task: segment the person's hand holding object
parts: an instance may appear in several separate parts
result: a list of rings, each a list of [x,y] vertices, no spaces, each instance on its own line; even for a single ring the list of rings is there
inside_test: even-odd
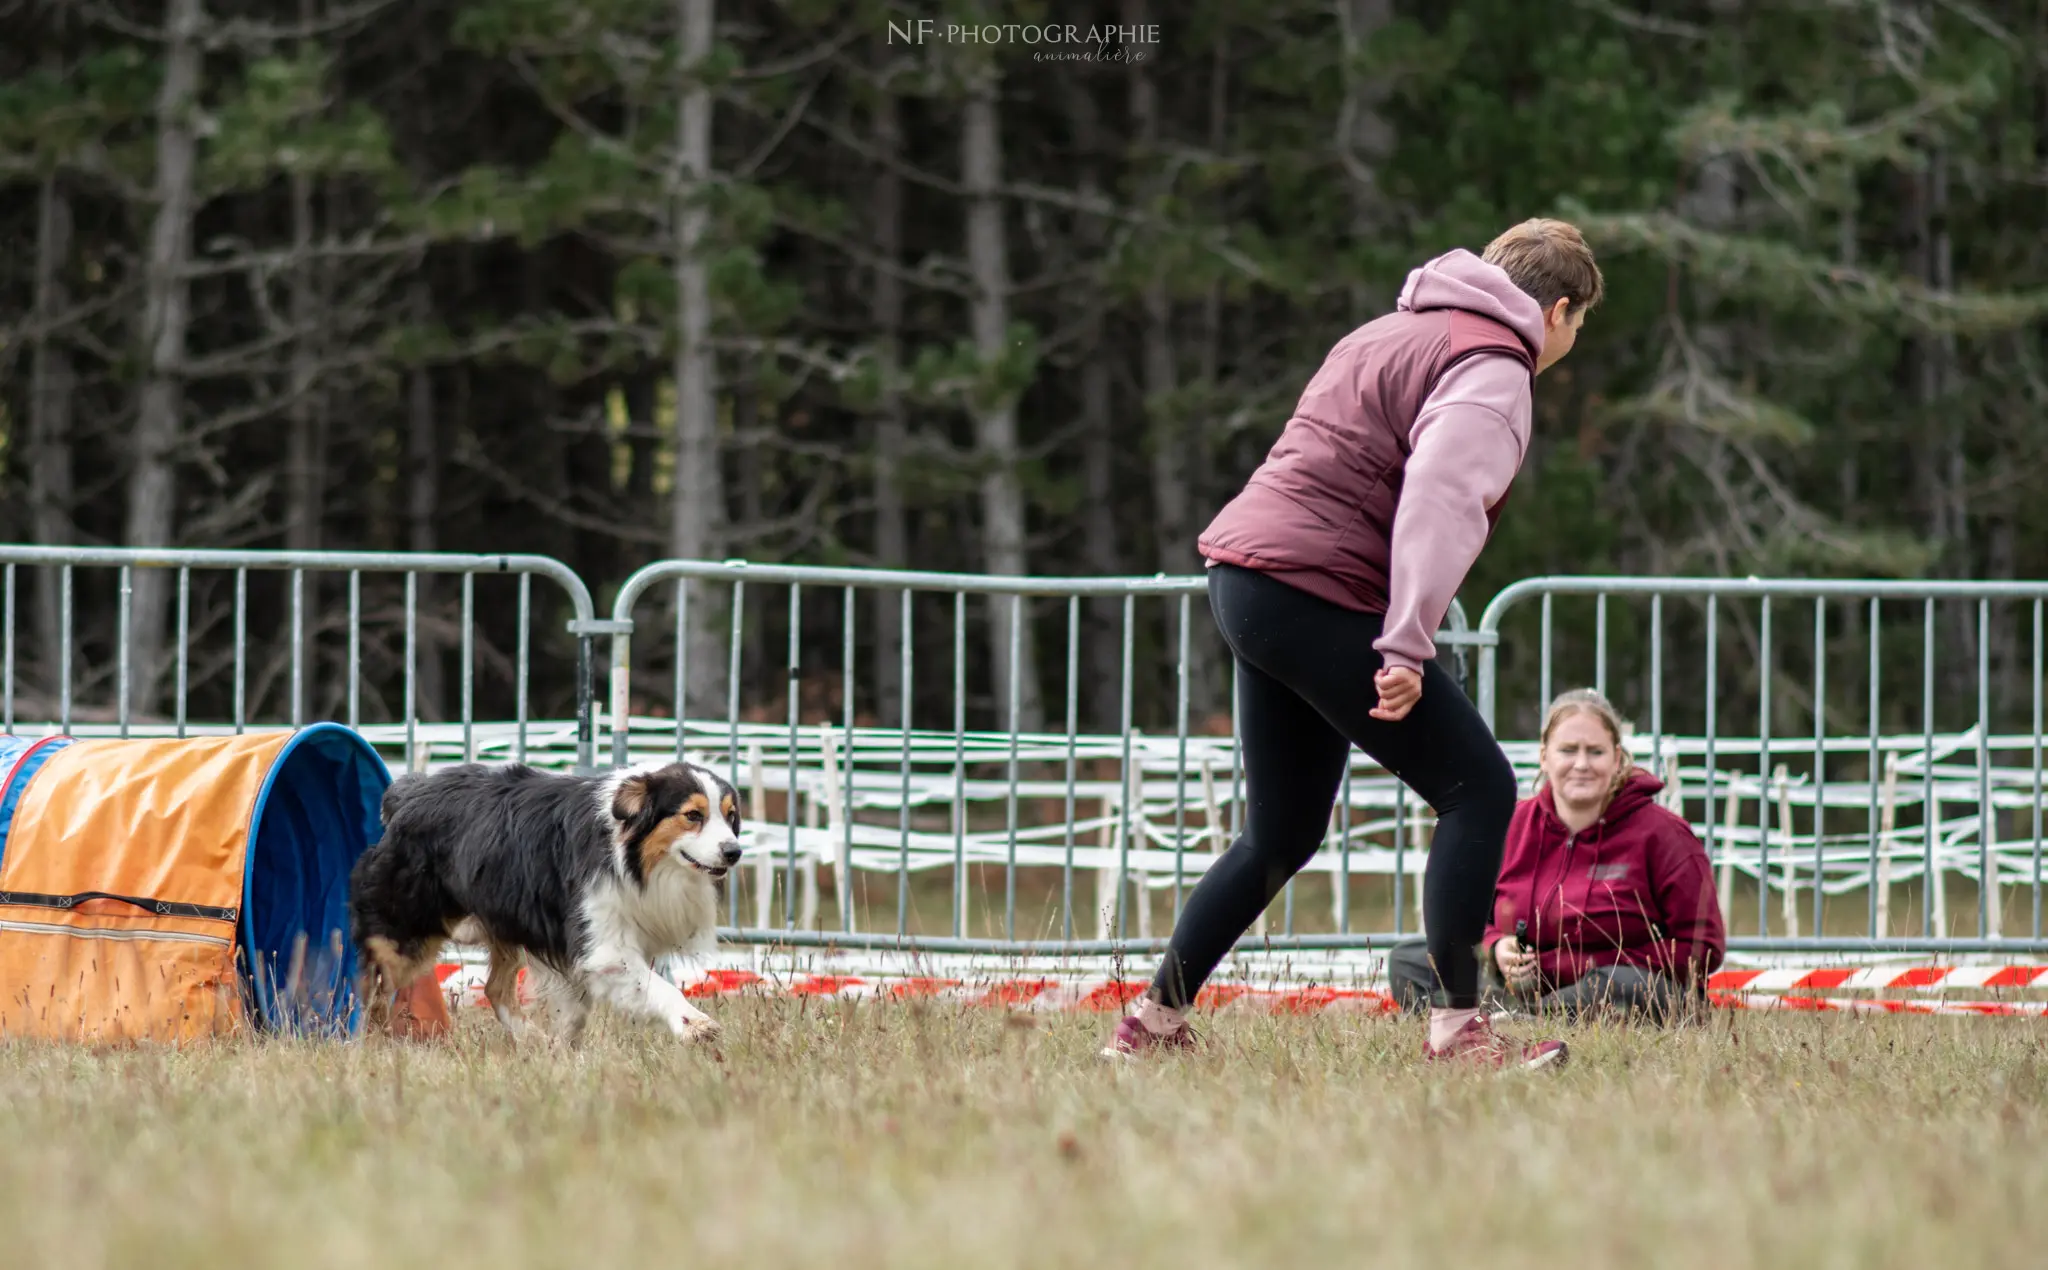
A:
[[[1534,952],[1521,950],[1516,936],[1504,936],[1494,944],[1494,960],[1508,986],[1517,991],[1524,991],[1535,982],[1538,969],[1538,959]]]
[[[1375,684],[1379,692],[1378,704],[1370,713],[1371,717],[1387,721],[1399,721],[1405,717],[1422,696],[1422,678],[1419,672],[1407,667],[1383,668],[1375,674]]]

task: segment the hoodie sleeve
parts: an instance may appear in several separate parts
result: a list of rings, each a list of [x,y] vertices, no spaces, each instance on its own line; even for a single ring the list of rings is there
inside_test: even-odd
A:
[[[1648,853],[1649,880],[1657,907],[1657,920],[1666,937],[1656,945],[1651,958],[1656,968],[1684,981],[1695,982],[1719,968],[1727,952],[1725,927],[1706,851],[1688,824],[1668,815],[1653,836]]]
[[[1488,534],[1487,511],[1504,496],[1520,467],[1530,431],[1532,407],[1531,378],[1523,363],[1503,355],[1483,355],[1467,359],[1443,375],[1417,415],[1392,532],[1388,607],[1381,637],[1373,643],[1388,668],[1403,666],[1417,670],[1435,657],[1434,635]]]

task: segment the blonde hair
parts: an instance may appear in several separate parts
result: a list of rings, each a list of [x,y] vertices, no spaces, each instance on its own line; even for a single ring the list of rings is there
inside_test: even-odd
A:
[[[1625,736],[1629,728],[1622,715],[1603,694],[1592,688],[1578,688],[1561,693],[1549,704],[1539,736],[1539,748],[1546,750],[1554,730],[1566,720],[1580,713],[1591,713],[1608,732],[1620,759],[1613,788],[1610,795],[1625,783],[1633,769],[1633,758],[1626,747]],[[1547,781],[1547,773],[1539,766],[1535,788],[1540,789]]]
[[[1594,307],[1604,297],[1604,278],[1580,230],[1569,222],[1546,218],[1530,218],[1500,234],[1485,248],[1483,259],[1502,268],[1519,289],[1528,294],[1547,312],[1560,298],[1568,300],[1567,315]]]

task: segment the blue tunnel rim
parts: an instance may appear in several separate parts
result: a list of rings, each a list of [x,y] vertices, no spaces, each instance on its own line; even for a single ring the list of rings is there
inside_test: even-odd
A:
[[[246,959],[258,1009],[258,1025],[268,1031],[274,1004],[266,976],[258,971],[258,950],[254,948],[254,920],[250,917],[255,883],[255,857],[263,815],[275,783],[295,751],[310,739],[325,735],[343,735],[358,753],[385,774],[384,789],[392,783],[388,765],[370,742],[354,729],[341,723],[322,721],[296,729],[271,760],[252,806],[245,833],[242,915],[236,944]],[[351,1001],[346,1029],[352,1031],[361,1003]],[[344,990],[352,992],[352,985],[344,985]]]
[[[26,745],[13,755],[10,761],[4,761],[4,775],[0,775],[0,865],[5,863],[7,844],[20,803],[35,778],[55,755],[76,743],[77,738],[61,733],[51,733],[34,739],[14,734],[0,740],[27,741]]]

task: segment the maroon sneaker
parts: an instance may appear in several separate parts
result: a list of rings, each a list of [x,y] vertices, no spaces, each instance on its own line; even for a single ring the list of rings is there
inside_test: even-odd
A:
[[[1458,1063],[1492,1069],[1518,1068],[1524,1070],[1554,1069],[1564,1066],[1568,1060],[1568,1047],[1563,1041],[1547,1040],[1518,1045],[1494,1032],[1489,1016],[1483,1012],[1476,1015],[1440,1050],[1425,1043],[1425,1061],[1432,1063]]]
[[[1172,1032],[1158,1033],[1149,1029],[1135,1016],[1125,1016],[1118,1023],[1109,1042],[1100,1052],[1104,1057],[1115,1060],[1129,1060],[1149,1052],[1168,1050],[1191,1051],[1196,1045],[1193,1030],[1184,1022]]]

